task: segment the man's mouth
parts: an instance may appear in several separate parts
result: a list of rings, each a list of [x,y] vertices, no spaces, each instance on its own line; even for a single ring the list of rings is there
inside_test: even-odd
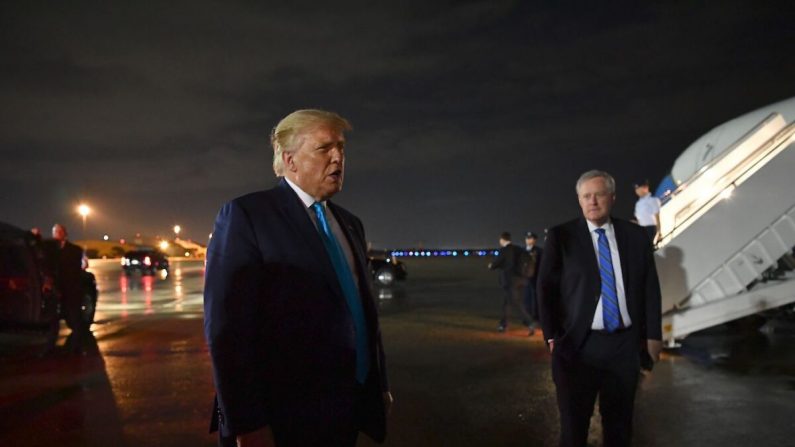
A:
[[[342,175],[342,171],[340,170],[336,170],[332,172],[329,175],[333,180],[338,181],[341,179]]]

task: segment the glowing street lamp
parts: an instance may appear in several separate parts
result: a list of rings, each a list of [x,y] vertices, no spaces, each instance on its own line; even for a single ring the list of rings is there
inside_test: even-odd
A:
[[[179,225],[175,225],[173,228],[173,230],[175,234],[175,238],[178,238],[181,231],[181,226]]]
[[[87,217],[91,212],[91,208],[87,205],[83,203],[77,207],[77,210],[78,214],[82,216],[83,236],[84,240],[86,237],[86,223]]]

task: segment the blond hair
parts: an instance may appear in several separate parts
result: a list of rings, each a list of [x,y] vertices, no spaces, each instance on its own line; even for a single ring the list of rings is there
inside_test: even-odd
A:
[[[303,109],[292,112],[281,120],[273,129],[270,136],[273,153],[273,168],[277,177],[283,177],[284,165],[282,158],[282,153],[297,151],[296,140],[297,136],[323,125],[328,126],[338,131],[348,131],[352,130],[350,123],[344,118],[333,112],[315,109]]]

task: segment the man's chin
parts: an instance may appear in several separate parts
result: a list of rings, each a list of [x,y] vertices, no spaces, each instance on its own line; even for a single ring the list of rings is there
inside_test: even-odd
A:
[[[338,193],[342,190],[342,184],[341,182],[338,184],[336,184],[330,187],[323,191],[323,195],[324,199],[323,200],[329,199],[333,196]]]
[[[596,223],[604,221],[606,221],[606,216],[599,214],[589,214],[585,217],[590,221]]]

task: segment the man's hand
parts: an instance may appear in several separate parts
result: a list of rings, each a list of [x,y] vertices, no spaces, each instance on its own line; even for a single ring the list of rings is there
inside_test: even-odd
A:
[[[552,353],[554,350],[554,339],[549,339],[547,343],[548,343],[548,348],[550,353]]]
[[[663,345],[661,340],[656,340],[649,339],[647,342],[647,350],[649,355],[656,364],[660,359],[660,354],[662,350]]]
[[[391,408],[394,402],[394,399],[391,393],[392,392],[387,391],[383,393],[383,398],[386,416],[390,416],[389,415],[391,411]]]
[[[252,432],[236,436],[237,446],[240,447],[275,447],[275,442],[273,438],[273,434],[270,426],[267,426]]]

